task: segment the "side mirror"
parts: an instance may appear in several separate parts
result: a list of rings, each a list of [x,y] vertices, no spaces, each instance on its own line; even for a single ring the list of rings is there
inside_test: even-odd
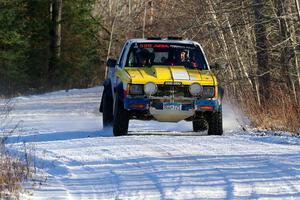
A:
[[[116,66],[116,62],[118,62],[114,59],[109,58],[107,61],[107,65],[106,63],[107,67],[112,68],[114,68]]]

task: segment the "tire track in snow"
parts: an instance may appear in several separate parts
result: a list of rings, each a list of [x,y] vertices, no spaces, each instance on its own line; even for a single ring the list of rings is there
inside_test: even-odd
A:
[[[156,189],[159,193],[160,195],[160,199],[165,199],[165,196],[162,188],[158,179],[154,174],[157,170],[154,166],[150,161],[149,159],[147,160],[143,160],[143,162],[138,159],[137,159],[133,162],[134,161],[129,162],[125,160],[124,162],[120,162],[121,165],[130,168],[131,170],[136,169],[142,172],[147,164],[147,170],[151,170],[151,172],[143,172],[142,175],[147,179],[151,181]],[[123,199],[119,197],[122,195],[120,193],[120,184],[122,183],[122,179],[120,178],[122,175],[111,169],[111,173],[116,177],[117,181],[116,180],[117,188],[118,188],[117,193],[115,199]],[[128,155],[137,156],[137,154],[133,154],[126,146],[122,146],[120,150],[124,153]],[[142,142],[141,141],[133,138],[129,138],[133,141],[135,141],[138,143]],[[142,150],[148,150],[147,146],[143,146],[146,148]],[[114,156],[118,157],[118,154]],[[132,136],[127,136],[130,137]]]
[[[188,139],[182,138],[187,142],[184,142],[184,145],[181,146],[174,145],[175,144],[168,145],[164,144],[160,146],[164,146],[166,148],[160,148],[160,149],[165,151],[168,152],[167,154],[173,157],[175,157],[179,155],[177,154],[173,154],[165,150],[168,149],[174,149],[170,152],[179,152],[181,157],[191,157],[191,154],[186,153],[186,151],[181,150],[183,149],[187,149],[185,148],[182,148],[182,146],[185,147],[186,144],[189,144],[190,140]],[[231,181],[225,176],[224,175],[220,169],[216,168],[215,171],[219,173],[218,174],[224,178],[224,182],[226,183],[227,187],[227,192],[226,199],[232,199],[233,195],[233,187]],[[192,162],[190,161],[197,163],[200,167],[203,163],[203,161],[200,161],[197,157],[193,155],[193,159],[188,161],[188,162]],[[177,186],[174,190],[174,191],[178,190],[183,182],[181,178],[181,183],[177,185]],[[210,146],[206,145],[207,149],[214,149]],[[229,193],[228,195],[228,191],[230,191]],[[182,140],[181,138],[180,140]]]
[[[180,165],[184,165],[182,163],[184,161],[187,168],[190,163],[195,163],[199,166],[203,165],[203,161],[199,161],[195,155],[193,155],[189,154],[184,151],[182,151],[182,146],[177,144],[172,143],[168,145],[161,143],[158,144],[150,139],[151,140],[147,140],[145,147],[150,149],[154,152],[158,152],[163,156],[165,156],[174,159],[179,158],[181,159],[177,161],[181,163]],[[227,186],[227,190],[225,191],[231,191],[228,195],[227,193],[226,199],[230,199],[233,195],[233,187],[231,182],[230,179],[225,176],[223,176],[222,171],[218,169],[214,170],[219,173],[224,179],[224,183],[225,182]],[[181,187],[184,182],[183,181],[183,177],[179,175],[179,184],[177,181],[177,183],[173,190],[175,192]],[[160,174],[159,173],[162,169],[158,170],[155,166],[155,164],[151,164],[151,166],[156,174]],[[159,183],[159,188],[163,188],[157,175],[155,179],[156,184]],[[165,199],[165,193],[163,190],[159,190],[161,195],[162,199]],[[187,142],[184,142],[185,146],[189,142],[191,140],[187,140]],[[180,138],[181,141],[182,139],[183,138],[177,136],[174,137],[176,138]],[[189,158],[188,160],[181,158]],[[139,142],[139,139],[135,141]],[[172,152],[176,152],[175,154]],[[211,148],[210,146],[207,147]]]

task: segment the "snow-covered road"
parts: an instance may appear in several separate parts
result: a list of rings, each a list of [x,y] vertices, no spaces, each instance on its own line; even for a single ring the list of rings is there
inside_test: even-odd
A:
[[[198,135],[192,132],[191,123],[186,122],[174,123],[164,123],[136,121],[130,121],[130,136],[120,137],[112,137],[112,130],[102,130],[101,116],[98,109],[102,88],[98,87],[84,90],[61,91],[38,96],[20,97],[14,99],[14,110],[10,116],[12,120],[11,125],[21,121],[20,130],[16,132],[8,139],[8,143],[15,152],[24,141],[33,146],[35,150],[35,158],[37,165],[47,176],[47,180],[41,187],[34,190],[30,199],[300,199],[300,138],[288,136],[278,136],[256,132],[247,133],[240,131],[233,114],[229,108],[225,106],[224,116],[225,136],[212,136]]]

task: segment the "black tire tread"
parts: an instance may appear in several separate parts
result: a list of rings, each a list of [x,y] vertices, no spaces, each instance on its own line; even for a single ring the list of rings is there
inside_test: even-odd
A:
[[[114,113],[113,128],[113,129],[114,136],[120,136],[127,135],[128,133],[129,118],[128,111],[124,109],[124,107],[123,103],[119,100],[117,96],[116,96]]]
[[[220,108],[219,111],[210,113],[211,114],[207,117],[208,125],[208,135],[222,135],[223,133],[222,116],[222,108]]]
[[[199,119],[201,120],[197,119],[199,120],[195,120],[191,123],[193,123],[193,131],[196,132],[200,132],[205,131],[209,128],[208,127],[207,123],[205,119]]]
[[[104,90],[102,99],[103,111],[103,128],[105,128],[111,126],[113,122],[113,110],[112,97],[107,89],[105,90]]]

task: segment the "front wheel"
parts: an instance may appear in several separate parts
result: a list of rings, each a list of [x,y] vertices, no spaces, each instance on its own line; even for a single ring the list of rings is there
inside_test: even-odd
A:
[[[208,135],[222,135],[223,133],[222,116],[222,107],[220,107],[220,108],[217,112],[213,112],[211,113],[207,116],[208,126]]]
[[[120,136],[127,135],[128,133],[129,118],[128,111],[124,109],[124,107],[123,103],[119,100],[117,96],[116,96],[114,104],[114,115],[113,126],[113,130],[114,136]]]
[[[191,123],[193,123],[193,131],[195,132],[199,132],[204,131],[208,129],[208,127],[207,123],[205,119],[197,119],[199,120],[195,120]]]

